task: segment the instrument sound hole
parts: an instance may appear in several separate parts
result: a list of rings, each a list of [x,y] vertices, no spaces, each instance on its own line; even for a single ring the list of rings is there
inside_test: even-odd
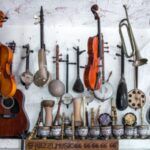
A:
[[[143,98],[146,96],[142,95],[140,96]]]
[[[129,99],[129,102],[131,102],[131,99]]]
[[[133,94],[136,94],[135,90],[134,92],[133,90]]]
[[[135,103],[133,103],[132,106],[135,106]]]
[[[14,100],[10,98],[6,99],[3,99],[2,103],[5,108],[8,109],[12,108],[14,105]]]
[[[129,97],[132,97],[131,93],[130,95],[129,93]]]

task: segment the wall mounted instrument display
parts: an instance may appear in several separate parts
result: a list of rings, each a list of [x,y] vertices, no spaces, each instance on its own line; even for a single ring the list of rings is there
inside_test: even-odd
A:
[[[110,74],[108,80],[105,80],[105,65],[104,52],[110,52],[108,51],[104,51],[104,48],[108,48],[109,47],[104,47],[104,43],[103,36],[101,36],[101,39],[102,43],[101,41],[102,47],[102,84],[100,89],[96,90],[94,90],[94,95],[96,99],[101,101],[103,102],[109,99],[113,96],[113,90],[112,86],[109,82],[109,79],[112,73],[112,71]]]
[[[4,22],[6,22],[7,18],[8,19],[6,15],[5,15],[3,11],[0,10],[0,29],[2,27]]]
[[[69,65],[72,65],[70,64],[74,65],[77,63],[73,63],[69,61],[69,56],[67,53],[66,58],[66,60],[61,60],[62,62],[66,62],[66,92],[62,97],[62,99],[63,105],[64,103],[67,107],[68,109],[68,106],[72,103],[72,99],[73,97],[69,92],[69,83],[68,85],[69,79]]]
[[[62,59],[59,57],[63,55],[61,54],[59,54],[59,45],[56,45],[56,56],[52,58],[56,60],[52,62],[56,63],[56,79],[54,79],[51,81],[50,82],[48,86],[49,91],[51,94],[52,95],[56,97],[61,97],[65,92],[65,86],[62,81],[59,80],[59,63]]]
[[[146,64],[148,60],[146,58],[142,58],[140,54],[140,52],[137,46],[134,35],[133,34],[132,28],[129,20],[127,9],[126,5],[123,5],[124,9],[125,9],[126,17],[126,18],[121,20],[119,24],[119,32],[122,43],[122,48],[123,46],[124,53],[127,58],[131,58],[133,55],[135,58],[135,59],[133,63],[134,66],[140,66]],[[130,54],[127,53],[127,51],[124,38],[122,31],[122,27],[126,27],[127,29],[130,42],[131,47],[132,49],[132,53]]]
[[[95,21],[96,19],[97,21],[98,34],[96,36],[92,37],[91,36],[88,40],[88,63],[86,67],[85,66],[84,77],[84,83],[87,88],[88,89],[93,90],[98,89],[100,88],[100,84],[102,83],[98,82],[97,84],[97,81],[100,81],[96,79],[98,78],[99,79],[100,74],[100,70],[99,68],[101,53],[102,53],[101,48],[101,33],[100,22],[100,18],[97,12],[95,11],[98,11],[98,7],[97,5],[93,5],[91,8],[91,10],[95,17]]]
[[[82,82],[80,78],[80,55],[84,52],[86,51],[84,50],[80,51],[79,47],[75,48],[75,47],[72,48],[76,51],[77,59],[77,77],[75,82],[73,86],[73,91],[78,92],[76,93],[80,93],[84,92],[84,87]]]
[[[121,46],[116,46],[121,49],[121,78],[118,85],[116,99],[116,105],[117,109],[121,111],[125,110],[128,106],[128,95],[127,86],[124,75],[124,54],[123,47]],[[118,56],[120,56],[120,54],[115,54]]]
[[[13,42],[8,44],[10,45],[8,46],[4,45],[0,43],[0,92],[2,96],[6,97],[10,97],[14,95],[16,91],[16,84],[15,79],[12,73],[12,68],[13,52],[14,51],[16,44]]]
[[[38,53],[38,56],[39,70],[35,73],[34,78],[34,82],[36,86],[41,87],[48,83],[51,79],[51,75],[50,74],[47,70],[46,54],[45,52],[46,50],[45,51],[44,36],[44,18],[43,11],[43,7],[41,6],[39,22],[40,22],[40,38],[41,48]]]
[[[23,134],[27,132],[29,127],[29,123],[24,107],[24,100],[25,98],[23,93],[18,89],[17,88],[15,95],[13,97],[9,98],[0,97],[0,137],[19,137]]]
[[[128,103],[130,107],[136,110],[137,109],[139,109],[143,107],[146,101],[146,97],[143,91],[139,90],[138,87],[138,67],[134,67],[135,77],[135,85],[134,83],[135,87],[133,90],[132,90],[128,92]]]
[[[26,68],[25,72],[22,73],[20,77],[21,82],[25,87],[27,90],[29,87],[29,86],[33,81],[33,74],[30,72],[29,67],[29,61],[30,53],[33,53],[33,50],[30,50],[29,44],[25,45],[24,44],[23,48],[26,49],[26,56],[22,57],[22,59],[26,58]]]

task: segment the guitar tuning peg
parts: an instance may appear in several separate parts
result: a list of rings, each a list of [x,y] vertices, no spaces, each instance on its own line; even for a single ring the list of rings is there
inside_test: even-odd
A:
[[[130,62],[134,62],[134,60],[127,60]]]
[[[31,50],[29,51],[32,53],[35,51]]]
[[[122,55],[117,53],[116,52],[116,56],[120,56],[119,57]]]
[[[103,43],[107,45],[108,43],[109,42],[105,42]]]
[[[104,51],[105,53],[109,53],[109,51]]]
[[[109,49],[109,46],[107,46],[103,48],[108,49]]]

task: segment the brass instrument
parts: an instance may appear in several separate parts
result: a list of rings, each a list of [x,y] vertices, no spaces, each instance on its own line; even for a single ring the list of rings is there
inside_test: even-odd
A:
[[[126,5],[123,5],[123,6],[125,10],[126,16],[126,18],[122,19],[119,24],[119,32],[120,36],[123,49],[124,53],[127,58],[131,58],[133,55],[135,59],[134,58],[133,66],[140,66],[146,64],[148,60],[146,58],[142,58],[140,54],[140,52],[137,46],[134,35],[133,34],[132,28],[129,20],[127,9]],[[126,27],[127,29],[128,34],[130,42],[130,43],[132,50],[131,54],[128,54],[127,49],[125,43],[124,37],[122,31],[122,27]]]

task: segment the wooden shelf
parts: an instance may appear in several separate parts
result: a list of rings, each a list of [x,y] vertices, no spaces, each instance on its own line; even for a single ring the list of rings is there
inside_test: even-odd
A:
[[[119,148],[118,140],[113,139],[111,140],[50,140],[52,139],[48,140],[39,139],[37,140],[26,140],[26,150],[118,150]]]

